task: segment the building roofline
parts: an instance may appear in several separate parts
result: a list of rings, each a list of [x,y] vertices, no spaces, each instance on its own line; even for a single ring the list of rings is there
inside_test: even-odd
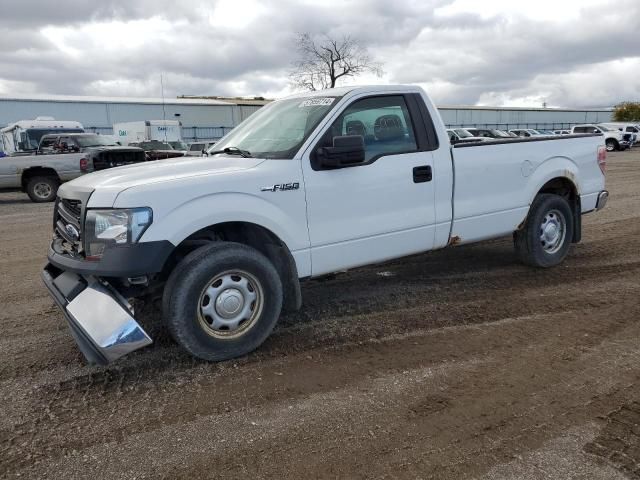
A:
[[[551,107],[543,108],[529,107],[489,106],[457,105],[437,105],[437,109],[452,110],[475,110],[498,111],[529,111],[552,112],[613,112],[613,108],[596,107],[588,108],[561,108]]]
[[[153,104],[178,105],[204,105],[206,106],[219,105],[233,106],[239,104],[229,100],[201,99],[177,98],[163,98],[143,97],[124,97],[90,96],[58,95],[40,95],[36,94],[22,95],[0,95],[0,101],[50,102],[63,103],[99,103],[132,104]]]

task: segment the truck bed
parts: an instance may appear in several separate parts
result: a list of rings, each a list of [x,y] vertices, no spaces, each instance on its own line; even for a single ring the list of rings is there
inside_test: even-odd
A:
[[[599,145],[603,143],[601,134],[585,134],[538,138],[517,138],[486,142],[458,144],[452,147],[454,170],[453,221],[451,236],[457,244],[481,240],[497,234],[508,234],[516,230],[526,216],[532,200],[548,178],[555,173],[560,177],[567,177],[576,184],[582,203],[582,212],[594,209],[600,187],[598,165],[594,160]]]

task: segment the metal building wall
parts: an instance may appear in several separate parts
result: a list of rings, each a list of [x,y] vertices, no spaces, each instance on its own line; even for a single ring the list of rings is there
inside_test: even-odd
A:
[[[33,119],[39,116],[50,116],[60,120],[75,120],[80,122],[86,127],[111,128],[114,123],[140,120],[163,119],[161,118],[180,120],[184,126],[233,127],[260,107],[254,106],[242,106],[230,104],[206,105],[181,104],[167,102],[164,106],[160,103],[98,102],[30,100],[13,100],[0,98],[0,125],[3,126],[16,121],[26,119]]]

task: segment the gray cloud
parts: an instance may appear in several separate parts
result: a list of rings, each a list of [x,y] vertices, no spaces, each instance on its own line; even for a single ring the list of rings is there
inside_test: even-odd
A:
[[[444,16],[435,14],[437,8],[451,4],[452,0],[390,2],[386,0],[356,0],[333,5],[314,3],[306,4],[291,0],[261,2],[256,12],[246,12],[245,26],[236,29],[232,21],[211,24],[209,20],[219,2],[200,0],[175,1],[161,0],[104,0],[95,4],[79,0],[40,1],[24,0],[3,7],[0,28],[3,47],[0,51],[0,92],[9,93],[36,92],[69,94],[159,96],[161,71],[165,76],[165,94],[215,94],[224,95],[277,94],[287,90],[287,70],[295,56],[294,32],[337,35],[349,34],[361,40],[375,58],[384,63],[385,81],[426,85],[438,103],[517,103],[527,99],[543,99],[551,104],[565,106],[609,105],[628,98],[640,98],[640,53],[637,38],[640,22],[640,4],[634,0],[620,0],[612,4],[581,9],[575,19],[565,22],[545,22],[520,16],[512,18],[499,14],[486,18],[473,11]],[[109,28],[109,22],[117,22],[118,28]],[[140,29],[143,38],[134,38]]]

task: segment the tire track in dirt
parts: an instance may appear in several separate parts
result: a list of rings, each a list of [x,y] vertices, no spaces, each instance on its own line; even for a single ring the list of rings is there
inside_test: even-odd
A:
[[[141,316],[157,343],[105,368],[85,366],[61,318],[38,279],[50,230],[51,206],[26,203],[19,194],[0,194],[0,243],[5,254],[0,260],[0,330],[0,476],[84,478],[88,476],[119,478],[233,478],[240,476],[289,478],[328,477],[370,478],[375,477],[468,478],[498,472],[501,464],[520,472],[537,465],[531,455],[550,455],[547,445],[589,425],[601,453],[569,452],[584,464],[585,472],[614,467],[631,475],[615,456],[617,441],[635,442],[634,437],[611,429],[616,412],[640,398],[639,358],[640,344],[640,151],[609,156],[610,203],[601,214],[584,216],[584,242],[573,247],[566,263],[552,270],[533,270],[516,264],[509,238],[425,254],[341,274],[332,279],[309,281],[303,286],[304,310],[283,317],[273,335],[259,351],[235,361],[212,365],[193,360],[177,348],[157,322],[158,311],[142,305]]]

